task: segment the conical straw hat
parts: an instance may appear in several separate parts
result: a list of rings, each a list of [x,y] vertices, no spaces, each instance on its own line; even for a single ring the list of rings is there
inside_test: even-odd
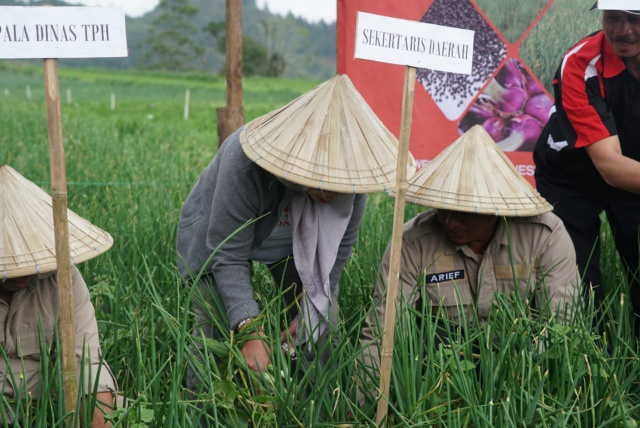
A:
[[[407,201],[424,206],[464,212],[505,216],[532,216],[551,211],[552,207],[516,170],[511,162],[498,147],[481,125],[475,125],[431,161],[408,181],[407,194]]]
[[[398,152],[398,140],[383,124],[360,95],[346,75],[337,75],[283,107],[256,119],[246,125],[240,136],[243,150],[250,159],[271,173],[288,181],[315,188],[345,193],[366,193],[390,190],[395,187]],[[415,159],[409,154],[407,173],[408,178],[415,173]]]
[[[19,277],[56,270],[55,246],[52,201],[51,197],[39,187],[25,178],[6,164],[0,167],[0,277],[7,278]],[[68,209],[68,221],[70,252],[72,263],[77,264],[95,257],[109,249],[113,243],[113,237]]]

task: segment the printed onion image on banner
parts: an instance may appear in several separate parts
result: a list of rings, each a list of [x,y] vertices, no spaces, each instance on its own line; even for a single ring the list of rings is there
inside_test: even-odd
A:
[[[523,67],[517,59],[513,58],[508,60],[498,73],[490,82],[460,121],[458,127],[461,135],[473,126],[479,124],[484,128],[503,151],[533,151],[535,144],[543,126],[547,123],[550,109],[553,103],[549,96],[545,94],[540,86]]]

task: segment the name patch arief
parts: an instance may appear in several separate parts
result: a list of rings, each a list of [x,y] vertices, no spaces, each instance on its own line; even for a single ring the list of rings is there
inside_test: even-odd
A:
[[[440,273],[426,274],[426,284],[445,282],[445,281],[458,280],[464,279],[464,270],[456,270],[454,271],[444,272]]]

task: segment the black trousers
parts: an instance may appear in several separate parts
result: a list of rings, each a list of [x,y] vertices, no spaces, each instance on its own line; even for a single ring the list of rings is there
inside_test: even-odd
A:
[[[578,267],[587,292],[593,287],[595,305],[598,309],[606,296],[602,287],[602,275],[600,267],[601,249],[600,233],[601,225],[599,214],[605,212],[614,237],[616,249],[622,261],[622,267],[625,271],[630,287],[629,296],[635,315],[640,317],[640,299],[639,256],[640,196],[628,195],[616,189],[611,188],[611,192],[597,192],[589,193],[556,185],[536,174],[536,183],[539,191],[554,207],[554,212],[562,219],[575,247]],[[640,320],[636,320],[636,325],[640,324]]]

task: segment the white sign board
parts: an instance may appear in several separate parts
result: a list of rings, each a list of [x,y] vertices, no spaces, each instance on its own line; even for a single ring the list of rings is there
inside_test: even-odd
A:
[[[117,8],[95,7],[42,7],[0,6],[0,58],[14,59],[37,58],[85,58],[108,57],[128,57],[124,10]]]
[[[387,17],[358,11],[355,50],[355,58],[371,60],[375,61],[462,74],[471,74],[472,70],[474,31]]]

